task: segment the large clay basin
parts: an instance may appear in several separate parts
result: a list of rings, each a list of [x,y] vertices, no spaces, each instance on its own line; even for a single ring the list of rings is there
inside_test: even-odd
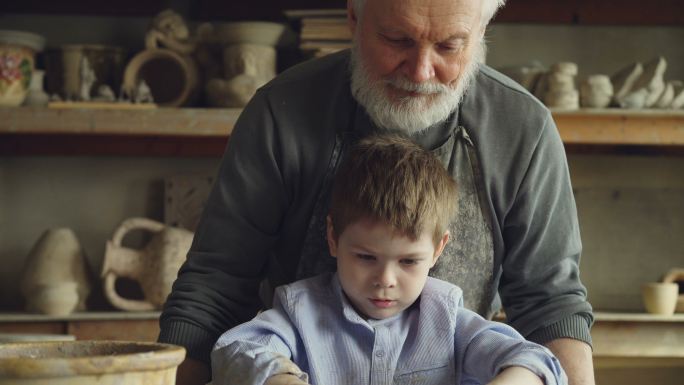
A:
[[[0,385],[156,385],[175,385],[176,368],[185,358],[185,349],[174,345],[154,343],[115,341],[64,341],[60,342],[33,342],[0,344]]]

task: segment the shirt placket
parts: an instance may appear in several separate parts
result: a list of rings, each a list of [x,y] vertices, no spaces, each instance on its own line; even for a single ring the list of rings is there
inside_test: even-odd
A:
[[[391,358],[389,349],[391,345],[389,329],[385,326],[379,326],[374,327],[375,336],[371,358],[371,362],[370,385],[392,385],[392,377],[389,363]]]

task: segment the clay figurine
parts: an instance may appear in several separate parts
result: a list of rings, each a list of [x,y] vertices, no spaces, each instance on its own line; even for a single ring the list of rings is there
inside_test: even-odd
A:
[[[81,101],[89,101],[91,98],[91,90],[96,80],[95,72],[91,67],[89,62],[86,56],[83,56],[81,60],[80,67],[80,87],[79,96]]]
[[[145,44],[148,49],[161,47],[169,49],[183,55],[190,55],[195,49],[195,43],[190,37],[189,30],[181,15],[172,10],[168,9],[156,15],[152,20],[151,25],[145,37]]]

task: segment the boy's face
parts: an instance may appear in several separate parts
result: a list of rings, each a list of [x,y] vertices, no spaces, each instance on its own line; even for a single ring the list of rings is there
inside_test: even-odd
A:
[[[397,314],[413,304],[420,294],[425,284],[430,268],[434,266],[448,239],[447,232],[436,247],[431,232],[425,230],[416,241],[405,236],[396,234],[390,226],[384,223],[367,220],[361,220],[351,224],[335,239],[331,220],[328,217],[328,242],[331,255],[337,258],[338,275],[342,288],[353,306],[360,315],[374,319],[384,319]]]

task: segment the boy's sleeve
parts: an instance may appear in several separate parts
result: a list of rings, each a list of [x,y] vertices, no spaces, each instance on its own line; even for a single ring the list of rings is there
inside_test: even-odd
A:
[[[513,328],[505,324],[486,320],[467,309],[459,308],[455,336],[455,351],[457,365],[461,365],[463,374],[465,378],[475,379],[478,383],[487,383],[504,369],[513,366],[524,367],[539,376],[546,385],[567,385],[567,378],[558,360],[547,348],[526,340]]]
[[[217,341],[211,354],[212,378],[212,385],[263,385],[269,377],[279,374],[291,374],[296,376],[304,382],[308,382],[308,377],[293,361],[293,357],[298,357],[298,333],[281,303],[284,291],[278,289],[273,309],[263,312],[252,320],[227,331]]]

